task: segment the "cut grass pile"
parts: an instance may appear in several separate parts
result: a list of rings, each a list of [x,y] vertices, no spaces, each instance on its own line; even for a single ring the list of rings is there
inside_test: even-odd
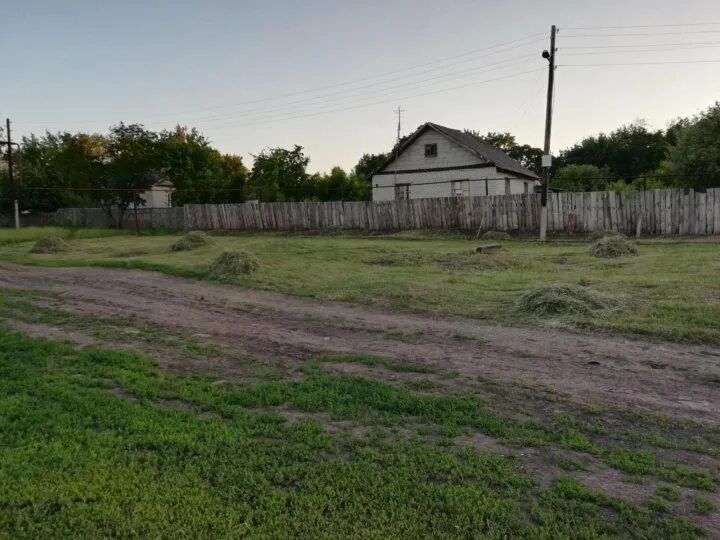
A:
[[[599,239],[592,243],[588,248],[588,252],[591,256],[601,258],[614,258],[629,255],[636,255],[638,251],[637,246],[627,240],[624,236],[618,235],[606,236]]]
[[[579,285],[561,283],[540,286],[521,295],[516,302],[516,306],[519,312],[530,316],[544,319],[548,317],[561,318],[596,315],[616,308],[619,304],[617,300],[590,288]]]
[[[594,258],[587,253],[587,244],[575,244],[513,240],[504,245],[502,252],[486,258],[474,253],[477,238],[460,239],[451,237],[424,239],[419,236],[294,236],[260,233],[212,236],[216,245],[192,251],[169,252],[166,236],[135,237],[131,235],[81,239],[79,230],[72,239],[73,251],[51,255],[30,255],[31,241],[0,244],[0,259],[9,262],[55,266],[97,266],[151,270],[188,278],[208,279],[208,265],[224,250],[253,252],[262,265],[262,271],[238,277],[232,280],[244,286],[321,299],[364,303],[385,308],[404,309],[442,315],[457,315],[506,323],[531,322],[514,307],[518,296],[548,282],[584,284],[599,292],[625,299],[634,309],[618,311],[584,321],[583,328],[596,331],[649,334],[670,339],[720,343],[720,267],[718,263],[719,243],[693,241],[645,244],[636,256],[616,259]]]
[[[182,531],[185,537],[335,537],[605,538],[632,535],[639,538],[699,538],[702,533],[689,520],[614,498],[589,488],[572,477],[562,475],[543,487],[510,456],[484,454],[470,447],[452,445],[452,434],[436,440],[429,436],[395,437],[383,425],[404,425],[410,419],[431,424],[434,432],[454,433],[461,424],[501,438],[527,432],[548,441],[586,447],[581,436],[567,431],[504,422],[481,407],[473,396],[434,396],[418,394],[382,381],[326,372],[320,364],[307,364],[304,378],[262,383],[216,385],[204,375],[174,375],[160,370],[150,359],[128,351],[90,349],[78,351],[67,345],[32,338],[0,329],[0,432],[0,506],[0,536],[15,538],[64,537],[167,537]],[[270,410],[278,405],[357,422],[370,422],[376,430],[360,438],[349,432],[327,431],[314,419],[289,423]]]
[[[171,251],[188,251],[215,244],[214,243],[213,238],[203,231],[190,231],[183,236],[171,245]]]
[[[259,268],[259,263],[257,259],[253,254],[246,251],[223,251],[213,262],[210,267],[209,276],[215,279],[225,280],[250,274]]]
[[[486,231],[481,237],[482,240],[491,241],[495,241],[510,240],[511,238],[510,234],[506,232],[500,231]]]
[[[30,250],[31,253],[40,254],[49,254],[70,251],[71,247],[66,241],[59,237],[51,235],[45,236],[39,239]]]

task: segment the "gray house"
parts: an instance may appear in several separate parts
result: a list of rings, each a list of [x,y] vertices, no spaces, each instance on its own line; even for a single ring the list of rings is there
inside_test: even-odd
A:
[[[427,122],[411,135],[386,162],[381,165],[372,177],[373,201],[384,201],[398,199],[452,197],[532,193],[539,180],[537,175],[498,149],[465,132]]]

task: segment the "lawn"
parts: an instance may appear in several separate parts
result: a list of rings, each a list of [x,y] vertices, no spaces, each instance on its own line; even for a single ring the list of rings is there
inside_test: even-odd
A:
[[[29,254],[32,242],[43,231],[35,230],[17,239],[5,232],[0,237],[0,259],[19,263],[58,266],[86,265],[146,269],[182,276],[207,279],[209,263],[224,250],[246,250],[256,255],[262,265],[256,273],[233,280],[239,285],[328,300],[338,300],[445,315],[457,315],[512,324],[529,324],[618,333],[648,334],[674,340],[720,343],[720,244],[711,242],[657,242],[640,244],[639,254],[610,260],[589,257],[585,243],[551,242],[546,244],[519,240],[506,241],[500,254],[483,256],[473,253],[480,241],[452,236],[435,238],[412,234],[377,237],[347,236],[292,236],[272,234],[245,234],[215,237],[215,245],[192,251],[173,252],[168,248],[177,236],[163,235],[137,237],[96,231],[61,232],[73,247],[70,252],[48,255]],[[521,293],[549,283],[579,284],[615,298],[619,307],[612,312],[571,318],[539,319],[519,313],[515,306]]]
[[[603,538],[625,536],[640,538],[701,538],[702,532],[683,514],[684,501],[693,500],[694,516],[715,510],[705,494],[715,491],[717,479],[710,473],[656,458],[652,451],[636,450],[644,434],[630,442],[621,431],[631,424],[677,432],[677,442],[698,436],[712,444],[719,435],[695,425],[637,416],[624,418],[615,411],[581,410],[544,422],[520,422],[499,411],[524,390],[485,383],[476,394],[429,392],[411,388],[369,377],[334,372],[329,365],[350,362],[391,370],[413,371],[411,364],[367,357],[310,358],[300,368],[302,376],[265,375],[263,381],[217,383],[209,374],[179,375],[160,370],[152,359],[135,352],[74,347],[8,331],[0,327],[0,536],[8,538],[108,537],[267,538],[419,538]],[[628,486],[663,479],[648,502],[634,504],[585,486],[572,473],[603,463],[627,475]],[[553,454],[565,472],[543,483],[511,453],[484,451],[467,442],[477,434],[523,448],[535,446]],[[547,395],[549,407],[563,407],[562,397]],[[697,444],[693,451],[715,455],[713,448]],[[614,447],[616,436],[633,446]]]

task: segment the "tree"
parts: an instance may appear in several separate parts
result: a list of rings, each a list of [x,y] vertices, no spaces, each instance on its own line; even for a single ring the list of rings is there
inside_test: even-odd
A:
[[[637,122],[633,124],[623,126],[608,134],[601,133],[597,136],[588,137],[572,147],[561,152],[557,163],[558,168],[567,165],[577,165],[584,164],[593,165],[599,168],[607,168],[614,175],[630,182],[642,174],[657,169],[665,157],[668,145],[665,138],[665,134],[662,130],[650,131],[643,122]]]
[[[371,181],[373,174],[388,157],[388,153],[371,154],[365,153],[360,159],[353,169],[352,173],[364,180]]]
[[[321,175],[314,175],[310,178],[314,185],[315,199],[323,201],[346,201],[369,200],[371,193],[370,184],[363,178],[353,172],[348,174],[340,167],[333,167],[329,174]]]
[[[570,191],[601,191],[607,188],[609,171],[600,169],[594,165],[582,164],[584,165],[567,165],[559,169],[552,179],[551,187]]]
[[[140,204],[145,203],[138,194],[149,189],[161,176],[161,154],[158,144],[158,135],[138,124],[126,125],[122,123],[111,128],[107,141],[107,147],[102,159],[102,168],[94,183],[100,190],[100,204],[112,220],[114,210],[117,211],[116,223],[118,227],[122,227],[124,216],[129,205],[133,203]]]
[[[234,203],[243,202],[247,199],[248,179],[248,168],[243,164],[242,157],[229,154],[223,154],[221,161],[221,165],[224,185],[228,188],[226,200]]]
[[[705,111],[695,116],[688,125],[680,129],[677,138],[677,143],[670,149],[669,160],[676,184],[699,189],[704,189],[714,187],[720,187],[720,126],[720,101],[716,103]]]
[[[310,159],[303,152],[303,147],[296,144],[292,150],[277,148],[263,150],[259,155],[254,156],[254,165],[250,177],[250,196],[267,202],[304,200],[312,195],[312,184],[306,171]]]
[[[202,203],[223,202],[227,201],[227,183],[223,168],[223,156],[216,150],[211,147],[208,140],[194,128],[190,129],[186,127],[177,126],[173,131],[164,131],[159,135],[157,144],[158,150],[158,163],[162,168],[163,175],[172,182],[177,191],[173,198],[175,203],[181,205],[188,202]]]

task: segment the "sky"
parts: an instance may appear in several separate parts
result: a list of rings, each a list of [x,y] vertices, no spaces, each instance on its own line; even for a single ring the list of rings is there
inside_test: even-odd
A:
[[[543,147],[548,67],[540,52],[549,47],[550,25],[558,25],[556,85],[552,138],[553,154],[585,137],[642,119],[655,129],[664,128],[671,119],[696,114],[720,98],[720,0],[432,0],[270,0],[164,1],[1,0],[3,73],[0,77],[0,116],[13,121],[13,138],[46,131],[101,132],[121,121],[160,130],[179,124],[198,128],[221,152],[242,155],[247,165],[263,148],[302,146],[310,157],[310,171],[326,171],[336,164],[350,170],[363,154],[389,151],[396,138],[398,106],[403,110],[401,131],[406,135],[427,121],[458,129],[511,132],[519,142]]]

